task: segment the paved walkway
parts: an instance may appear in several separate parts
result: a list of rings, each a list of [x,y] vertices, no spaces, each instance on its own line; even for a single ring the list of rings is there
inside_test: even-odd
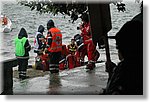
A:
[[[69,95],[80,94],[78,95],[85,94],[92,94],[96,95],[101,93],[102,92],[102,88],[105,88],[107,81],[108,76],[105,70],[104,62],[96,65],[97,67],[92,71],[88,71],[85,69],[85,65],[84,67],[74,68],[76,69],[62,71],[58,74],[48,75],[43,76],[45,77],[39,77],[28,79],[22,81],[18,81],[20,80],[14,78],[14,83],[13,90],[14,94],[39,94],[41,95],[46,94],[44,95],[53,94],[65,94]]]

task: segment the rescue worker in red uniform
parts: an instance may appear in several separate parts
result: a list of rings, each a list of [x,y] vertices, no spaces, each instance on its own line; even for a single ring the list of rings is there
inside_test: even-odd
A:
[[[7,25],[8,24],[8,20],[6,16],[7,15],[4,15],[3,19],[2,23],[3,21],[3,25]]]
[[[62,49],[61,56],[61,60],[59,62],[59,69],[62,70],[66,69],[66,56],[68,55],[68,51],[66,45],[64,44],[62,44]]]
[[[48,33],[47,38],[47,43],[48,47],[47,50],[49,54],[49,60],[50,58],[49,63],[49,69],[51,73],[58,73],[59,71],[59,62],[61,57],[62,45],[62,36],[61,31],[57,28],[55,26],[53,20],[49,20],[47,24]]]
[[[90,29],[90,25],[89,18],[88,14],[84,13],[81,17],[83,23],[84,24],[80,25],[81,35],[83,38],[84,48],[83,46],[82,52],[87,52],[85,53],[80,54],[82,55],[79,54],[82,58],[83,61],[85,56],[87,53],[88,59],[88,63],[86,68],[92,70],[95,66],[95,61],[94,54],[96,51],[96,47],[93,42],[92,39],[92,35]]]

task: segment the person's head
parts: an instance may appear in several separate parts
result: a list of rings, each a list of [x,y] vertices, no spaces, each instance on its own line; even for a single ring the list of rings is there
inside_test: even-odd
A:
[[[25,28],[21,28],[21,29],[18,35],[18,38],[23,38],[24,37],[28,38],[27,32],[26,32]]]
[[[47,23],[47,30],[49,30],[51,28],[55,27],[54,22],[53,20],[49,20]]]
[[[43,33],[45,28],[43,27],[45,26],[40,25],[38,28],[38,32]]]
[[[126,23],[116,35],[116,48],[118,49],[120,60],[124,59],[129,60],[138,60],[138,56],[140,56],[142,52],[141,53],[142,49],[141,47],[142,41],[142,24],[140,22],[136,21],[134,21]]]
[[[74,44],[75,42],[75,40],[73,39],[71,39],[71,44]]]
[[[86,23],[90,22],[89,21],[89,15],[87,13],[83,13],[81,17],[81,20]]]
[[[137,15],[130,21],[125,23],[123,26],[116,35],[115,37],[116,41],[116,47],[118,50],[120,59],[125,59],[134,61],[132,60],[139,60],[139,56],[141,59],[142,51],[143,47],[142,49],[143,41],[143,19],[141,15],[143,13],[141,13]],[[143,5],[141,2],[141,6]]]

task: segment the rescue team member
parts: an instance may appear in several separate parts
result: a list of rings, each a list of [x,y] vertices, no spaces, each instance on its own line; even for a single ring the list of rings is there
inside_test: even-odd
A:
[[[66,63],[66,58],[68,54],[69,53],[67,48],[65,44],[62,44],[61,58],[59,62],[59,69],[62,70],[63,70],[67,68]]]
[[[7,15],[4,15],[3,19],[2,23],[3,21],[3,25],[7,25],[8,24],[8,20],[6,16]]]
[[[78,67],[82,65],[84,65],[84,58],[86,54],[87,56],[87,52],[84,48],[83,38],[80,34],[76,34],[74,37],[75,41],[77,45],[77,50],[75,54],[76,58],[76,66]],[[85,50],[85,51],[84,52],[84,50]]]
[[[71,44],[70,44],[66,47],[68,47],[69,54],[70,53],[74,55],[77,49],[77,46],[74,39],[71,39]]]
[[[84,54],[84,55],[80,55],[82,56],[86,56],[85,55],[86,54],[87,54],[88,58],[88,63],[86,68],[88,69],[92,69],[95,67],[94,54],[95,50],[96,52],[96,47],[93,42],[92,39],[92,35],[90,29],[90,25],[89,18],[88,14],[84,13],[81,17],[81,19],[83,23],[80,27],[81,33],[82,38],[83,36],[84,47],[82,51],[85,52],[86,50],[87,53],[82,53]]]
[[[67,46],[69,54],[66,56],[66,64],[67,68],[71,69],[76,67],[76,60],[75,53],[77,49],[77,44],[75,43],[75,39],[71,39],[71,43]]]
[[[43,53],[45,46],[45,38],[43,34],[45,28],[43,28],[45,27],[41,25],[38,27],[38,31],[35,36],[34,45],[35,45],[34,48],[34,52],[38,54],[36,55],[41,55]]]
[[[61,57],[62,45],[62,36],[61,31],[57,28],[55,26],[53,20],[49,20],[47,24],[48,33],[47,38],[47,42],[48,48],[47,48],[49,55],[49,60],[50,58],[49,63],[49,69],[51,73],[58,73],[59,71],[59,62]]]
[[[18,65],[19,77],[21,79],[26,79],[27,78],[26,74],[28,63],[29,56],[29,52],[31,49],[31,47],[27,38],[28,38],[28,36],[26,30],[23,28],[21,28],[20,33],[19,31],[18,37],[15,38],[15,54],[18,61]]]

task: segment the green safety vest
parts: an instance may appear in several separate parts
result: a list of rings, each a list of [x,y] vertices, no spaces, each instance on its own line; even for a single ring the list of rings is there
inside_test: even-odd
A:
[[[17,38],[19,37],[15,38],[15,55],[18,56],[24,56],[25,54],[25,50],[24,46],[27,40],[27,38],[25,37],[21,38],[23,39],[19,39]]]

